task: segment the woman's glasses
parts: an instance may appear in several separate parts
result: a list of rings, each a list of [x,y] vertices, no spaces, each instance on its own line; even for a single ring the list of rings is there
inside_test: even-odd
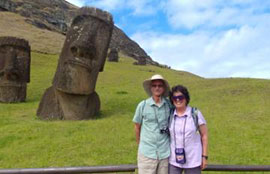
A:
[[[180,100],[180,101],[186,98],[185,97],[184,95],[180,95],[178,96],[172,96],[172,99],[175,101]]]

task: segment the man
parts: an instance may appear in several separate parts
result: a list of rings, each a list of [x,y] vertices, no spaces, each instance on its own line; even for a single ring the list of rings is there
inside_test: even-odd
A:
[[[144,100],[138,104],[133,120],[135,124],[136,141],[139,145],[138,154],[138,168],[139,174],[168,174],[168,158],[170,154],[169,142],[168,129],[168,120],[170,111],[170,107],[169,103],[166,98],[169,94],[169,84],[162,76],[157,74],[148,79],[143,82],[143,86],[146,92],[150,96],[148,99]]]

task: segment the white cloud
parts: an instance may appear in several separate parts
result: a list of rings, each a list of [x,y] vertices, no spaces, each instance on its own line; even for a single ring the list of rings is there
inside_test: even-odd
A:
[[[166,64],[175,69],[184,70],[205,77],[243,77],[266,78],[270,78],[270,63],[269,59],[270,51],[269,47],[270,43],[270,31],[268,31],[269,25],[262,24],[255,27],[243,26],[238,29],[233,29],[219,33],[214,35],[209,32],[198,32],[187,35],[179,34],[171,35],[173,34],[164,34],[152,32],[136,33],[131,37],[140,44],[149,54],[153,59],[161,63]]]
[[[187,29],[190,34],[176,34],[158,33],[154,31],[144,32],[137,32],[131,37],[136,41],[145,49],[153,59],[163,64],[166,64],[175,69],[188,71],[204,77],[243,77],[270,78],[270,61],[268,61],[270,53],[269,44],[270,46],[270,21],[269,23],[270,16],[269,9],[270,2],[250,0],[234,0],[230,1],[220,0],[207,0],[203,1],[191,0],[169,0],[162,3],[164,10],[168,17],[168,21],[173,28],[178,29]]]
[[[202,1],[192,0],[168,0],[163,5],[164,10],[168,17],[169,22],[172,27],[176,28],[181,29],[181,28],[192,29],[203,26],[204,28],[209,27],[215,28],[216,27],[226,27],[231,25],[240,26],[247,23],[254,24],[264,16],[264,10],[268,8],[269,11],[270,1],[252,0],[234,0],[230,1],[224,0],[206,0]]]
[[[193,0],[168,0],[168,1],[164,3],[164,9],[168,16],[169,21],[172,27],[177,28],[186,28],[190,29],[194,27],[198,26],[206,22],[214,16],[216,12],[215,12],[213,7],[214,5],[214,1],[208,0],[201,1]]]
[[[133,14],[136,15],[151,15],[155,14],[158,9],[158,7],[155,2],[158,2],[155,0],[151,0],[147,1],[143,0],[131,0],[133,1],[128,1],[128,4],[127,4],[130,8],[134,9]]]

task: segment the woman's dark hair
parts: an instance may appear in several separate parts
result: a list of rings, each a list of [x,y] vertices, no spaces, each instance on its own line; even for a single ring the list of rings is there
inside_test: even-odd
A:
[[[185,104],[187,105],[189,104],[190,98],[188,90],[185,86],[181,85],[175,85],[177,86],[173,86],[170,93],[170,99],[173,104],[172,96],[173,98],[173,93],[177,92],[181,92],[185,97],[187,103]]]

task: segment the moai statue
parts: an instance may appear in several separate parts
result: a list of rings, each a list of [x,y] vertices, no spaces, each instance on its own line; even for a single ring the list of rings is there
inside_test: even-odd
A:
[[[118,62],[119,58],[117,49],[116,48],[112,48],[110,51],[109,55],[108,56],[108,61],[113,62]]]
[[[99,72],[103,71],[104,66],[111,37],[114,24],[111,14],[108,13],[99,9],[87,7],[79,9],[76,16],[73,20],[70,28],[67,33],[65,42],[58,62],[58,66],[55,74],[52,87],[51,87],[46,90],[40,103],[37,112],[38,117],[42,119],[50,119],[78,120],[94,118],[100,109],[100,100],[98,95],[95,91],[96,82]]]
[[[146,56],[142,56],[144,57],[140,57],[140,59],[138,61],[138,65],[146,65]]]
[[[146,65],[146,60],[147,56],[137,56],[136,54],[136,58],[137,62],[132,63],[135,65]]]
[[[10,103],[13,102],[22,102],[26,100],[27,85],[30,81],[30,47],[28,41],[19,38],[13,37],[0,37],[0,102]]]

